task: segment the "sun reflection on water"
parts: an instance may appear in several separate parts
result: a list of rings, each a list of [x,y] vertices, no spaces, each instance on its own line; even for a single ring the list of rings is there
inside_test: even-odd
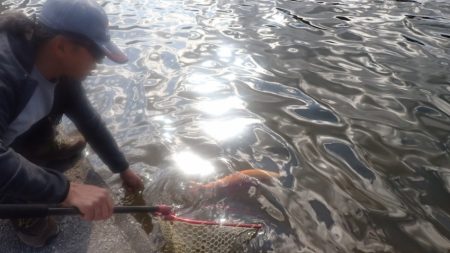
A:
[[[189,175],[193,175],[206,176],[212,174],[215,170],[212,164],[196,154],[189,151],[183,151],[174,155],[174,159],[176,163],[178,169],[184,173]]]
[[[209,101],[202,101],[198,103],[195,107],[199,110],[204,112],[208,114],[217,115],[221,115],[226,113],[233,109],[242,109],[245,107],[245,103],[240,99],[236,97],[228,97],[228,98]]]
[[[188,76],[185,81],[186,81],[184,85],[187,91],[193,91],[193,92],[206,94],[216,92],[221,90],[225,90],[229,89],[229,86],[221,81],[221,80],[212,77],[206,74],[199,73],[195,73]]]
[[[237,137],[244,132],[244,130],[248,127],[253,124],[260,123],[260,120],[256,119],[248,118],[236,118],[229,120],[221,120],[205,122],[201,123],[201,128],[209,135],[215,139],[220,141],[232,138],[233,137]]]
[[[217,50],[217,55],[222,59],[228,59],[232,57],[233,55],[233,48],[229,46],[223,46],[218,49]]]

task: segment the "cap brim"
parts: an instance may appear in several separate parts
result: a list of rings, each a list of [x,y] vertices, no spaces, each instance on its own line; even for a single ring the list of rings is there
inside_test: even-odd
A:
[[[125,63],[128,61],[128,57],[113,43],[110,41],[99,45],[102,50],[109,59],[117,63]]]

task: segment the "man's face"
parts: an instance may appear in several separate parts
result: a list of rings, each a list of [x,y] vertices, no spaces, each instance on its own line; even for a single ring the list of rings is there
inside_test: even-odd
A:
[[[102,60],[103,56],[98,49],[94,47],[94,44],[84,41],[66,38],[65,45],[65,49],[63,53],[60,58],[64,75],[65,75],[78,80],[83,80],[96,68],[96,64]]]

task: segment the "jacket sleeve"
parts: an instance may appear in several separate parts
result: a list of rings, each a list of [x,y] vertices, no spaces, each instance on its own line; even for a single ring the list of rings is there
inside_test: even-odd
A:
[[[42,203],[60,203],[66,198],[69,188],[69,181],[59,172],[42,168],[30,162],[10,148],[4,145],[3,141],[4,135],[9,124],[13,109],[15,109],[14,96],[13,92],[0,81],[0,201],[7,199],[13,199],[19,201]]]
[[[109,167],[112,172],[119,173],[127,169],[129,165],[124,155],[120,150],[116,142],[99,115],[92,106],[86,95],[81,83],[74,81],[65,81],[63,95],[65,102],[65,113],[77,127],[82,134],[93,149],[99,156],[102,161]]]

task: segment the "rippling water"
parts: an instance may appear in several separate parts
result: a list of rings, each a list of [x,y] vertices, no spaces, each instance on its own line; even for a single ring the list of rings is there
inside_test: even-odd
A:
[[[145,177],[147,187],[142,196],[124,198],[125,203],[165,203],[177,205],[180,216],[264,223],[264,229],[250,245],[250,252],[450,252],[450,77],[450,4],[447,0],[387,1],[351,0],[256,1],[170,0],[110,0],[101,2],[110,17],[113,36],[131,58],[130,63],[121,67],[106,61],[87,82],[86,87],[94,105],[102,114],[136,171]],[[258,168],[280,173],[281,177],[271,184],[242,184],[239,188],[194,192],[189,186],[191,181],[208,181],[247,168]],[[3,1],[5,8],[24,8],[30,13],[41,1]],[[111,176],[94,155],[90,157],[100,172],[116,190],[120,184],[117,176]]]

